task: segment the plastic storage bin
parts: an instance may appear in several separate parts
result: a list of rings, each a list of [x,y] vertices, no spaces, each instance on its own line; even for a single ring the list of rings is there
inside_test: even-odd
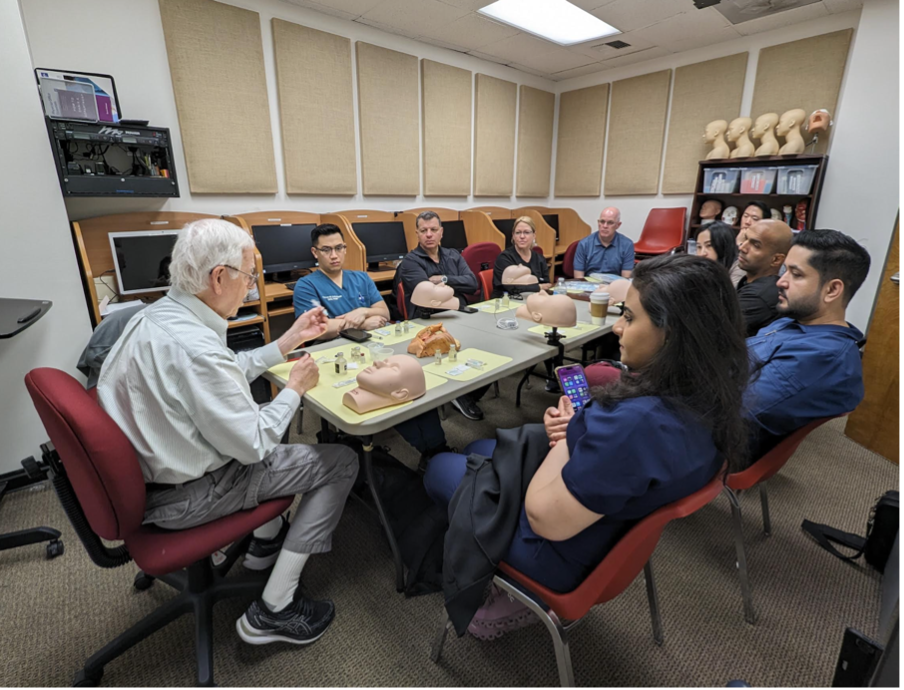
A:
[[[778,168],[777,183],[777,194],[799,194],[804,195],[809,194],[818,166],[816,165],[802,165],[800,166],[784,166]]]
[[[713,168],[704,170],[704,193],[710,194],[725,193],[733,193],[737,191],[741,170],[740,168]]]
[[[777,167],[759,167],[743,169],[742,171],[740,192],[747,194],[768,194],[772,193],[777,172]]]

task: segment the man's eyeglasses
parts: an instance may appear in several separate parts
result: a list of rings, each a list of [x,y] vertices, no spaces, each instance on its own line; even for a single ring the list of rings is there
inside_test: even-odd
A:
[[[245,272],[240,269],[236,268],[232,266],[223,264],[222,266],[237,272],[245,276],[246,276],[246,284],[249,288],[254,286],[257,282],[259,276],[257,272],[249,273]],[[214,266],[210,271],[209,274],[212,274],[213,272],[218,266]]]
[[[329,256],[335,252],[337,255],[342,253],[347,249],[347,245],[342,244],[331,247],[330,246],[324,247],[314,247],[315,250],[323,256]]]

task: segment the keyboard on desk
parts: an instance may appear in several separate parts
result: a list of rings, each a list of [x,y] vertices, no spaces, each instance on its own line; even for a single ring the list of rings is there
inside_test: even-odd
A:
[[[284,283],[284,287],[288,290],[293,291],[296,285],[297,281],[292,281],[290,282]]]

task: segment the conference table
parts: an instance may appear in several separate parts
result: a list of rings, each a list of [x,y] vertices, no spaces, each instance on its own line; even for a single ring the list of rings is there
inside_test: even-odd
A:
[[[440,323],[461,343],[461,350],[476,349],[508,360],[474,376],[471,370],[464,381],[436,375],[436,371],[463,364],[467,358],[460,355],[457,362],[451,363],[444,359],[442,365],[437,365],[433,356],[418,359],[427,374],[428,388],[425,395],[411,402],[387,408],[376,416],[366,415],[360,420],[354,419],[357,415],[334,400],[328,403],[310,394],[305,395],[302,403],[305,410],[314,412],[324,421],[347,435],[360,438],[363,445],[365,475],[379,519],[386,533],[396,568],[396,589],[401,592],[404,587],[404,567],[398,546],[374,481],[373,456],[373,436],[473,391],[518,372],[532,371],[536,364],[553,360],[561,356],[562,351],[576,348],[609,332],[618,317],[611,311],[603,326],[591,326],[588,302],[575,300],[578,321],[577,330],[564,329],[563,349],[549,343],[544,333],[530,332],[539,325],[529,320],[517,319],[518,329],[504,330],[497,327],[497,319],[515,319],[514,308],[495,314],[494,300],[476,306],[480,310],[473,314],[457,311],[436,312],[428,319],[411,319],[409,334],[401,336],[404,340],[386,346],[396,354],[406,354],[408,345],[420,330],[428,325]],[[340,349],[348,360],[352,346],[359,345],[342,337],[304,349],[317,360],[318,353]],[[285,386],[289,365],[283,364],[265,373],[266,378],[280,388]],[[321,380],[318,386],[332,386],[336,379],[331,361],[320,363]],[[372,352],[362,345],[367,354],[366,367],[372,363]],[[394,326],[389,323],[383,331],[393,333]],[[355,372],[350,370],[343,379],[354,377]],[[436,382],[437,377],[443,380],[432,387],[428,381]],[[397,340],[393,335],[385,340]],[[512,307],[521,302],[512,301]],[[544,327],[538,330],[551,331]]]

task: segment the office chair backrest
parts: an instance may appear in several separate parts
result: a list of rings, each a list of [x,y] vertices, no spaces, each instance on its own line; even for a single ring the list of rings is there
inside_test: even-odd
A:
[[[579,241],[575,241],[568,246],[562,260],[561,271],[564,277],[571,279],[574,277],[574,259]]]
[[[494,271],[490,269],[479,271],[478,276],[479,280],[482,287],[483,297],[484,300],[489,300],[493,290],[493,275]]]
[[[397,307],[404,320],[408,321],[408,317],[403,284],[399,282],[396,289],[396,297]]]
[[[46,430],[62,462],[80,505],[92,530],[103,539],[120,541],[140,528],[145,511],[145,485],[138,460],[129,441],[114,421],[100,407],[76,379],[64,372],[50,368],[36,368],[26,375],[25,384]]]
[[[650,210],[639,239],[635,244],[635,250],[639,252],[664,253],[676,247],[682,246],[684,242],[685,222],[687,209],[683,206],[673,208],[655,208]]]
[[[500,248],[494,242],[479,242],[465,248],[462,252],[462,256],[473,274],[477,276],[482,270],[493,269],[496,259],[501,252]]]

